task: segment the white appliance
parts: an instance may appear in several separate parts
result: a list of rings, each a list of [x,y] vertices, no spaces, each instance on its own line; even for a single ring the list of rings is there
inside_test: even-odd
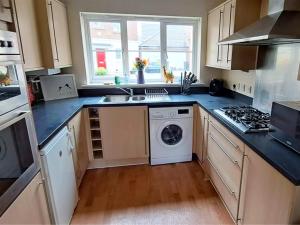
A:
[[[151,165],[165,164],[170,163],[183,162],[192,160],[192,152],[193,130],[193,107],[170,107],[166,108],[149,108],[150,122],[150,131],[151,161]]]
[[[41,152],[42,166],[45,178],[46,189],[52,216],[53,222],[55,224],[69,224],[71,220],[73,213],[78,201],[78,195],[72,156],[72,151],[73,147],[71,143],[70,136],[67,128],[66,127],[61,130]]]
[[[41,76],[40,75],[41,86],[45,102],[46,101],[68,98],[78,97],[78,96],[74,75],[72,74],[60,74],[62,75]]]

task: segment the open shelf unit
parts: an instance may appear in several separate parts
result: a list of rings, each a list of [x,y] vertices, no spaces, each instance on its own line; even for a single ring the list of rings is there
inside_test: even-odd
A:
[[[103,152],[101,135],[100,124],[99,112],[97,108],[88,108],[88,116],[89,120],[90,136],[91,144],[93,156],[94,159],[102,159],[103,157]]]

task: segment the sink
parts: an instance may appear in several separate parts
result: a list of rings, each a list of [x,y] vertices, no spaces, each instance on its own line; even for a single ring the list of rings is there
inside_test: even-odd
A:
[[[143,101],[147,98],[144,96],[132,96],[131,99],[133,101]]]
[[[103,102],[111,102],[115,103],[128,102],[130,98],[130,96],[126,95],[111,95],[109,96],[105,96]]]

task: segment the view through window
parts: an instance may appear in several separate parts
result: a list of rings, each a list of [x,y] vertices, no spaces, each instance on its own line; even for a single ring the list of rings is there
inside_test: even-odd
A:
[[[119,76],[122,80],[122,83],[136,83],[137,70],[134,66],[135,59],[137,57],[148,60],[148,64],[144,71],[146,83],[159,83],[164,82],[163,73],[163,69],[164,65],[168,71],[172,71],[174,75],[174,83],[180,82],[180,76],[182,72],[189,71],[196,73],[198,29],[198,25],[199,19],[193,18],[189,19],[185,18],[167,18],[145,17],[113,16],[108,16],[87,14],[83,14],[84,34],[86,41],[86,52],[89,83],[114,83],[115,76]]]

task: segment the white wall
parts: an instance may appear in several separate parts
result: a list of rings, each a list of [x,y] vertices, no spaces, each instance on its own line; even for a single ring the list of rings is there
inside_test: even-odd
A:
[[[73,67],[66,70],[75,74],[78,86],[86,84],[86,76],[84,60],[84,56],[79,13],[84,12],[112,13],[127,14],[153,15],[170,16],[200,17],[202,18],[201,43],[200,71],[201,78],[201,82],[208,83],[210,80],[212,75],[215,77],[220,77],[221,73],[219,70],[212,69],[205,67],[206,43],[207,17],[207,12],[221,3],[225,0],[61,0],[67,4],[71,43],[73,63]]]

